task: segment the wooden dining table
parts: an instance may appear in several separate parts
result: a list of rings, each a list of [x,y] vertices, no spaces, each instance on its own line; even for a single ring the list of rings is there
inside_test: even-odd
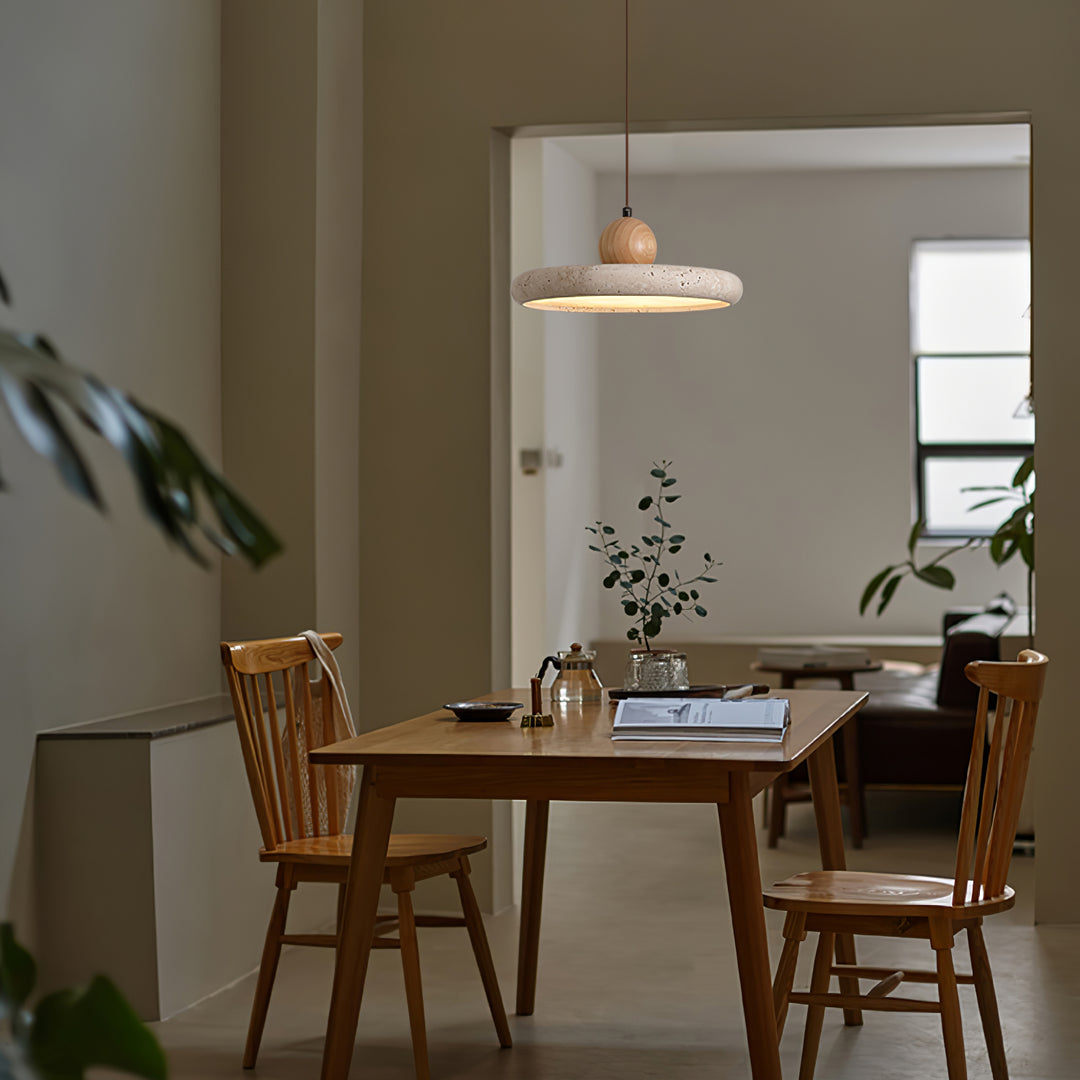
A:
[[[396,799],[405,797],[527,800],[516,1011],[529,1015],[534,1009],[549,804],[551,800],[704,803],[717,805],[737,964],[753,1080],[781,1080],[752,798],[780,775],[807,761],[823,869],[845,869],[842,824],[832,739],[867,701],[866,692],[807,689],[772,693],[790,700],[791,724],[782,742],[633,742],[611,740],[613,712],[605,696],[600,704],[558,706],[545,697],[544,711],[552,714],[555,726],[521,728],[518,714],[498,723],[461,722],[442,709],[312,751],[311,762],[363,766],[352,858],[345,896],[322,1069],[323,1080],[345,1080],[349,1072]],[[837,962],[855,963],[853,939],[837,937]],[[489,700],[529,700],[527,691],[514,690],[488,695]],[[841,980],[842,992],[857,992],[857,983],[849,977]],[[861,1023],[859,1012],[845,1012],[847,1024]]]

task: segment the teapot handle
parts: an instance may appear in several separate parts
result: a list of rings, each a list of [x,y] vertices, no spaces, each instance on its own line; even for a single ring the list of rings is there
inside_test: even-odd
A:
[[[537,677],[542,680],[550,663],[556,671],[561,671],[561,662],[556,656],[550,655],[544,658]]]

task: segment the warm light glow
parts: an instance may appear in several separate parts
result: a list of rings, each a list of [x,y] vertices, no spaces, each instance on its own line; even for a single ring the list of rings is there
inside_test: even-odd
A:
[[[629,295],[585,295],[548,298],[526,301],[523,306],[543,310],[590,313],[653,313],[699,311],[715,309],[730,306],[727,301],[702,299],[690,297]]]

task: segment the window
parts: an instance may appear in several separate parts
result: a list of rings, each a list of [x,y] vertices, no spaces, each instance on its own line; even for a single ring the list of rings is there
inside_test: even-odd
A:
[[[969,513],[979,496],[961,489],[975,486],[1008,485],[1021,461],[1033,451],[1034,419],[1025,407],[1030,388],[1030,320],[1025,317],[1030,301],[1030,245],[1026,239],[915,241],[911,265],[911,346],[914,363],[917,502],[927,537],[954,537],[990,535],[1003,518],[998,505]]]

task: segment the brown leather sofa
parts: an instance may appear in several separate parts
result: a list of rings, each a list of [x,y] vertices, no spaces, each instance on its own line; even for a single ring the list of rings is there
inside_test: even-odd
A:
[[[1003,593],[984,608],[953,609],[945,613],[943,622],[944,642],[939,670],[875,689],[869,678],[866,682],[871,698],[857,716],[857,724],[862,785],[963,789],[969,760],[978,689],[964,675],[964,667],[973,660],[1000,660],[1000,637],[1015,613],[1015,604]]]

